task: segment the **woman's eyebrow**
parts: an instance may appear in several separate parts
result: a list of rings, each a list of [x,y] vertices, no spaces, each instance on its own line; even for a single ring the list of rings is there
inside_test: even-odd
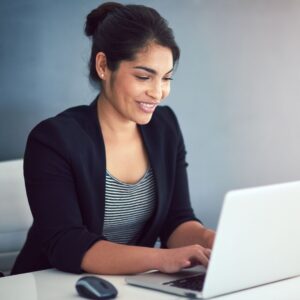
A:
[[[140,69],[155,75],[157,74],[157,71],[151,68],[143,66],[136,66],[132,68],[136,69]],[[171,70],[166,73],[167,74],[171,73],[173,71],[173,67]]]

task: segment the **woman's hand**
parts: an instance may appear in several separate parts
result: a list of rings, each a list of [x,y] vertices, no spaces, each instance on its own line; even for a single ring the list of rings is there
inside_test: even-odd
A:
[[[215,233],[216,235],[215,231],[214,231],[210,229],[205,229],[204,236],[204,240],[206,241],[205,246],[211,249],[212,249],[214,243],[215,237]]]
[[[206,267],[208,266],[209,258],[212,250],[203,247],[197,244],[195,245],[187,246],[178,248],[168,249],[161,249],[158,270],[165,273],[174,273],[180,271],[181,269],[191,267],[197,265],[202,265]]]

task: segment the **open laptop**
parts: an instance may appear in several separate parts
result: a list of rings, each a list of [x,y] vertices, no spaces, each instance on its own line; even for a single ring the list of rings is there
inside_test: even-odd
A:
[[[217,229],[217,233],[208,268],[205,273],[204,268],[200,266],[196,268],[187,269],[175,274],[165,274],[155,271],[126,277],[126,282],[134,285],[162,291],[192,298],[205,299],[293,277],[300,275],[300,239],[299,235],[300,225],[300,181],[232,191],[226,194]],[[188,288],[184,287],[190,281],[194,281],[192,287]]]

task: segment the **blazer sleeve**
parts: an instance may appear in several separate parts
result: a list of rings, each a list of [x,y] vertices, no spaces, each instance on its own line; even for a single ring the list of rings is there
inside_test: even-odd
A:
[[[82,272],[80,265],[84,254],[94,243],[104,237],[88,231],[83,222],[81,213],[77,197],[76,190],[70,158],[68,154],[71,150],[65,141],[65,137],[58,126],[53,122],[46,120],[38,125],[30,134],[27,143],[24,159],[24,175],[27,194],[34,221],[33,226],[33,230],[41,246],[44,253],[52,266],[63,271],[78,273]]]
[[[202,223],[195,215],[193,209],[191,205],[189,192],[187,171],[186,152],[183,136],[178,122],[176,117],[173,111],[168,107],[167,107],[172,119],[176,129],[177,135],[177,142],[176,147],[177,151],[176,160],[173,188],[171,191],[171,202],[166,220],[164,224],[163,229],[160,236],[161,242],[163,248],[167,248],[167,243],[168,239],[174,230],[181,224],[185,222],[193,220]]]

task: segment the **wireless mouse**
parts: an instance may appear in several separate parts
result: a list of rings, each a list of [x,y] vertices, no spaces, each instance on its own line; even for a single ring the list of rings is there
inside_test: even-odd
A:
[[[90,299],[109,299],[114,298],[116,297],[118,292],[116,288],[109,282],[101,278],[94,276],[84,276],[86,277],[81,277],[76,283],[76,289],[79,295],[82,297]]]

